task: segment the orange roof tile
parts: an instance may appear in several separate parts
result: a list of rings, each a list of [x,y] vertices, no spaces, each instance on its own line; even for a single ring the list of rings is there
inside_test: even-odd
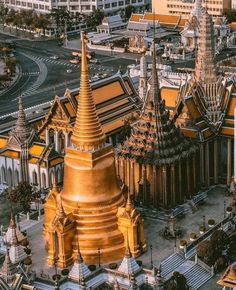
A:
[[[5,138],[0,138],[0,148],[1,148],[5,147],[7,143],[7,139]]]
[[[37,164],[36,163],[38,162],[39,158],[34,157],[29,159],[29,163]]]
[[[224,127],[222,127],[220,134],[231,136],[234,136],[234,128]]]
[[[234,111],[236,107],[236,98],[235,97],[231,97],[228,108],[227,115],[234,116]]]
[[[196,138],[197,136],[197,131],[193,130],[190,130],[186,128],[181,128],[181,130],[184,135],[184,136],[192,138]]]
[[[179,89],[168,88],[162,87],[161,90],[161,95],[162,99],[164,99],[166,103],[166,106],[169,107],[175,107],[177,103],[177,98],[179,93]]]
[[[130,20],[131,21],[139,22],[142,17],[143,19],[143,15],[141,14],[132,14]]]
[[[143,19],[148,20],[155,21],[153,20],[158,21],[161,23],[170,24],[177,24],[178,20],[179,20],[179,16],[171,15],[166,15],[150,13],[146,12],[144,15]]]
[[[119,107],[120,106],[121,106],[129,102],[128,99],[124,99],[118,102],[116,102],[112,104],[105,106],[104,107],[97,110],[97,114],[99,115],[103,113]]]
[[[60,157],[56,158],[52,160],[48,163],[50,163],[50,166],[54,166],[60,163],[63,163],[64,161],[64,159]]]
[[[12,158],[17,158],[15,159],[19,158],[19,154],[20,156],[19,152],[11,150],[7,150],[2,153],[1,154],[1,155]]]
[[[30,148],[29,153],[32,155],[40,156],[42,153],[45,147],[44,145],[40,145],[36,144],[34,145]]]
[[[116,122],[105,124],[103,126],[103,130],[105,133],[113,131],[123,126],[124,125],[124,121],[122,120],[117,120]]]

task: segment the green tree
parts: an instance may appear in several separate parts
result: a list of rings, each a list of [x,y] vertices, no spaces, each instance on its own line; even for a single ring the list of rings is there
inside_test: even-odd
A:
[[[15,188],[11,188],[7,190],[6,194],[6,198],[13,203],[18,204],[21,206],[23,211],[28,212],[30,211],[30,207],[31,203],[32,202],[37,198],[38,194],[34,193],[31,185],[27,182],[20,182]]]
[[[234,22],[236,21],[236,9],[228,9],[224,10],[223,14],[227,19],[229,23]]]
[[[224,249],[227,248],[230,243],[230,239],[228,235],[222,230],[216,230],[212,235],[210,239],[212,246],[217,253],[221,254]]]
[[[208,240],[203,240],[197,247],[197,255],[202,261],[211,266],[214,264],[219,255],[219,253],[215,251],[214,247],[212,247],[212,243]]]
[[[98,9],[95,10],[91,13],[87,15],[84,15],[84,20],[87,25],[88,26],[93,28],[99,25],[102,21],[104,17],[104,12],[102,10]]]
[[[184,275],[179,273],[180,272],[174,272],[173,275],[168,282],[166,288],[166,290],[188,290],[189,288],[188,284],[187,286],[187,281]]]

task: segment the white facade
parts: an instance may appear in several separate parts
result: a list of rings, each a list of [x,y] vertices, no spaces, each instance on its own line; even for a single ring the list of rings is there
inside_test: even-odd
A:
[[[4,0],[4,4],[8,6],[9,8],[17,10],[25,9],[34,10],[39,13],[49,13],[53,9],[65,9],[73,13],[79,12],[82,13],[89,13],[97,9],[103,10],[106,13],[114,12],[118,10],[122,9],[129,5],[135,6],[136,7],[143,6],[150,3],[150,0]]]

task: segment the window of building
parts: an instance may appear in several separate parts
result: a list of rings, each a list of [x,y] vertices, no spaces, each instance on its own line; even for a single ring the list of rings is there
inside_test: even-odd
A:
[[[108,4],[105,4],[105,9],[110,8],[110,3],[106,3]]]
[[[119,6],[123,6],[124,5],[124,1],[119,1]]]
[[[113,2],[112,5],[112,7],[117,7],[117,2]]]

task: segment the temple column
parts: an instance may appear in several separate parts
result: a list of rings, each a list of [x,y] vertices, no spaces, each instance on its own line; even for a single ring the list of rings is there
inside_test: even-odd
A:
[[[179,175],[178,173],[179,181],[179,199],[182,203],[183,199],[182,186],[182,181],[183,183],[182,178],[182,170],[181,161],[179,161],[178,167]]]
[[[207,143],[209,142],[205,143],[205,170],[206,186],[209,187],[210,185],[209,170],[209,143]]]
[[[134,194],[134,161],[132,160],[130,160],[130,186],[129,191],[130,189],[130,194],[131,194],[133,198]]]
[[[163,201],[163,206],[166,207],[168,203],[167,191],[166,182],[166,165],[163,165],[162,170],[162,185]]]
[[[227,185],[229,185],[231,181],[232,169],[232,141],[229,137],[227,140]]]
[[[55,139],[55,149],[58,153],[59,151],[59,144],[58,135],[59,135],[57,130],[55,130],[54,141]]]
[[[45,140],[47,147],[49,144],[49,131],[50,130],[46,129],[45,134]]]
[[[65,142],[65,148],[67,148],[69,146],[68,141],[68,132],[64,132]]]
[[[205,169],[204,158],[204,145],[202,142],[200,145],[200,177],[201,185],[204,186],[205,182],[204,174],[205,172],[204,167]]]
[[[153,201],[154,207],[157,207],[158,205],[157,190],[157,174],[156,167],[157,166],[153,165]]]
[[[186,162],[187,179],[187,195],[189,199],[191,195],[191,190],[190,181],[191,183],[190,174],[190,168],[189,159],[187,159]]]
[[[195,191],[197,187],[196,182],[196,156],[195,153],[192,159],[193,173],[193,187],[194,191]]]
[[[171,200],[172,206],[175,206],[177,204],[176,195],[175,179],[175,165],[173,164],[171,164]]]
[[[218,182],[218,141],[216,138],[214,141],[214,183],[217,184]]]

